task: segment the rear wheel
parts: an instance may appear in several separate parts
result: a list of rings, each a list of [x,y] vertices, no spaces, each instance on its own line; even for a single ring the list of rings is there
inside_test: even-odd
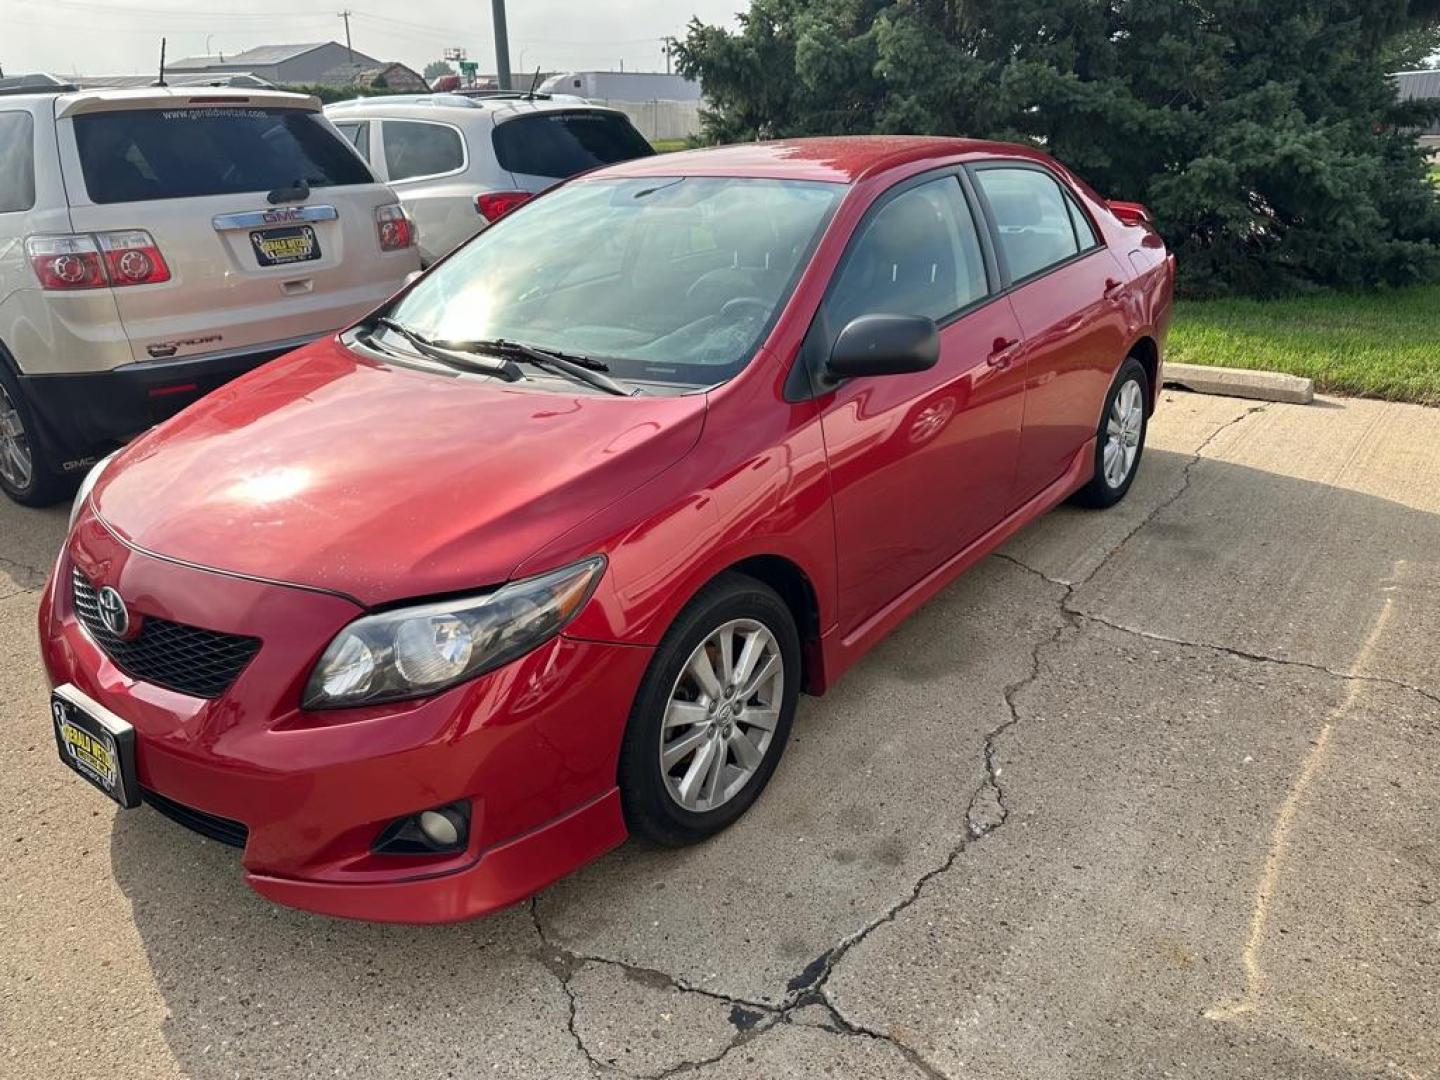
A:
[[[37,439],[33,415],[18,383],[8,371],[0,366],[0,488],[13,500],[23,505],[44,506],[62,500],[73,488],[73,482],[53,470],[43,444]]]
[[[1130,356],[1122,366],[1110,388],[1097,432],[1095,471],[1093,479],[1076,493],[1075,501],[1086,506],[1101,508],[1112,506],[1125,497],[1139,468],[1148,426],[1147,405],[1149,398],[1148,378],[1142,363]]]
[[[696,842],[723,830],[744,814],[768,782],[787,743],[800,688],[800,647],[795,622],[787,606],[771,588],[746,576],[730,573],[717,578],[684,609],[659,646],[644,679],[630,717],[622,747],[618,778],[627,824],[632,834],[673,847]]]

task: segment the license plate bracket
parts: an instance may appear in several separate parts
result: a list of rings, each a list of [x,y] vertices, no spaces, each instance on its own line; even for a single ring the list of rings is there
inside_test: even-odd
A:
[[[250,239],[259,267],[270,267],[315,260],[321,258],[321,250],[315,230],[309,225],[288,226],[259,229],[250,232]]]
[[[135,732],[134,727],[72,686],[67,684],[56,689],[51,695],[51,712],[58,753],[63,763],[125,809],[140,806],[140,789],[136,772]]]

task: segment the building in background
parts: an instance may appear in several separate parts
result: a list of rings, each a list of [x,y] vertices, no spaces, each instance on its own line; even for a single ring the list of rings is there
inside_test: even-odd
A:
[[[698,83],[675,74],[645,72],[573,71],[554,75],[541,82],[540,89],[544,93],[574,95],[624,111],[646,138],[652,141],[682,139],[698,134],[700,129],[701,89]]]
[[[1395,77],[1397,84],[1400,100],[1405,101],[1435,99],[1440,103],[1440,69],[1396,73]],[[1420,143],[1430,151],[1433,156],[1440,160],[1440,116],[1437,116],[1426,130],[1420,135]]]
[[[343,89],[352,87],[387,88],[399,91],[424,92],[429,88],[419,74],[402,64],[379,60],[334,41],[288,45],[261,46],[233,54],[185,58],[167,65],[167,73],[190,74],[245,73],[279,86],[329,86]]]

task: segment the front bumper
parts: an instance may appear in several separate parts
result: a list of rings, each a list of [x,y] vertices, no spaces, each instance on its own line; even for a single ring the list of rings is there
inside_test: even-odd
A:
[[[303,345],[304,341],[291,341],[257,349],[196,358],[127,364],[102,372],[18,376],[37,423],[39,437],[64,471],[81,471],[103,454],[171,416],[209,392],[272,359]]]
[[[239,578],[171,562],[132,550],[86,511],[57,563],[39,609],[42,653],[52,683],[70,683],[135,726],[139,785],[174,804],[246,826],[243,864],[248,885],[277,902],[333,915],[392,922],[447,922],[485,914],[519,901],[623,841],[625,834],[615,783],[618,750],[629,708],[652,651],[646,648],[558,638],[505,667],[427,700],[363,709],[308,714],[297,707],[306,676],[332,636],[362,610],[347,599],[321,592]],[[130,678],[97,645],[74,616],[68,584],[72,567],[121,591],[138,614],[263,639],[260,650],[223,696],[207,701]],[[369,848],[381,829],[393,819],[463,798],[472,803],[470,844],[462,853],[426,856],[376,855]]]

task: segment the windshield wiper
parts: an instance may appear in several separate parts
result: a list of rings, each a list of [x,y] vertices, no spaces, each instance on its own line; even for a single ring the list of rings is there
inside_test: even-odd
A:
[[[523,360],[542,368],[557,371],[605,392],[619,396],[634,396],[643,393],[638,388],[631,390],[605,374],[607,367],[603,362],[586,357],[569,355],[540,349],[523,343],[502,339],[434,342],[436,347],[467,352],[491,353],[511,361]]]
[[[503,359],[498,363],[488,363],[474,358],[468,350],[454,350],[434,342],[401,323],[383,315],[375,320],[376,325],[382,326],[400,335],[421,355],[457,370],[495,376],[509,382],[519,381],[524,375],[512,359]]]

